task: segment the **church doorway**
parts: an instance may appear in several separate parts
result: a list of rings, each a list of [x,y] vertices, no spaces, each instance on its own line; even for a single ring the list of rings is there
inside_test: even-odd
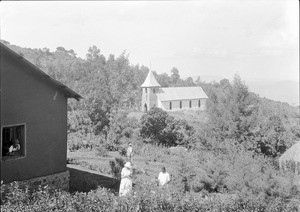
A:
[[[147,104],[145,102],[144,107],[144,112],[145,112],[149,111],[147,109]]]

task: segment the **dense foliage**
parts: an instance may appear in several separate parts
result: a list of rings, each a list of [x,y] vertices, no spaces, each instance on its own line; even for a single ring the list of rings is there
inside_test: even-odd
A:
[[[177,145],[188,146],[190,139],[194,132],[193,127],[188,124],[186,120],[178,120],[171,116],[166,112],[159,108],[154,107],[149,110],[149,112],[145,114],[141,117],[141,126],[140,135],[148,141],[154,144],[162,145],[167,146],[175,146]]]
[[[206,198],[202,198],[202,196],[195,193],[186,194],[174,192],[172,187],[162,190],[151,183],[143,185],[142,189],[137,190],[134,194],[126,197],[120,197],[116,196],[111,192],[106,189],[99,189],[85,193],[77,192],[73,194],[58,190],[54,190],[47,187],[40,187],[33,192],[27,189],[20,189],[18,184],[13,184],[9,194],[4,199],[1,206],[1,211],[27,211],[116,211],[141,211],[145,212],[162,211],[192,211],[215,212],[219,211],[238,212],[242,211],[247,212],[258,211],[265,212],[291,212],[299,210],[299,200],[295,200],[290,202],[286,202],[281,198],[276,198],[267,202],[262,198],[258,196],[247,196],[243,194],[235,195],[228,194],[222,197],[217,195]]]

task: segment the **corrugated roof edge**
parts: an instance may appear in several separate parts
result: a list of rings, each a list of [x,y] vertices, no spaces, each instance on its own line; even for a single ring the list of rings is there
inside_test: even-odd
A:
[[[30,66],[38,73],[42,76],[44,76],[44,77],[55,85],[61,88],[64,93],[65,93],[67,98],[74,98],[78,101],[83,97],[68,87],[62,83],[52,78],[51,77],[36,66],[20,55],[14,51],[12,50],[4,44],[0,42],[0,45],[1,49],[0,54],[4,54],[2,52],[2,50],[6,50],[7,52],[13,56],[17,57],[19,59],[23,62]]]

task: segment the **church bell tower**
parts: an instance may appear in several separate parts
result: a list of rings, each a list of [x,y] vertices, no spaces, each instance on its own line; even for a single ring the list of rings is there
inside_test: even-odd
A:
[[[141,86],[142,90],[142,108],[141,108],[143,112],[148,112],[152,107],[157,106],[157,96],[156,94],[161,86],[157,81],[152,71],[150,69],[149,72],[144,82]]]

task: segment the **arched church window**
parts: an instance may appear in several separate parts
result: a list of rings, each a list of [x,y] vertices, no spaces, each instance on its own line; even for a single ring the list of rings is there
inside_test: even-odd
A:
[[[153,88],[153,93],[155,93],[155,88]]]
[[[192,106],[192,101],[190,99],[189,104],[190,109]]]
[[[172,102],[170,102],[169,107],[171,111],[172,109]]]
[[[198,101],[198,107],[202,106],[201,105],[201,103],[199,99]]]
[[[182,107],[182,101],[180,101],[180,110]]]
[[[145,93],[147,93],[147,88],[145,88]]]

